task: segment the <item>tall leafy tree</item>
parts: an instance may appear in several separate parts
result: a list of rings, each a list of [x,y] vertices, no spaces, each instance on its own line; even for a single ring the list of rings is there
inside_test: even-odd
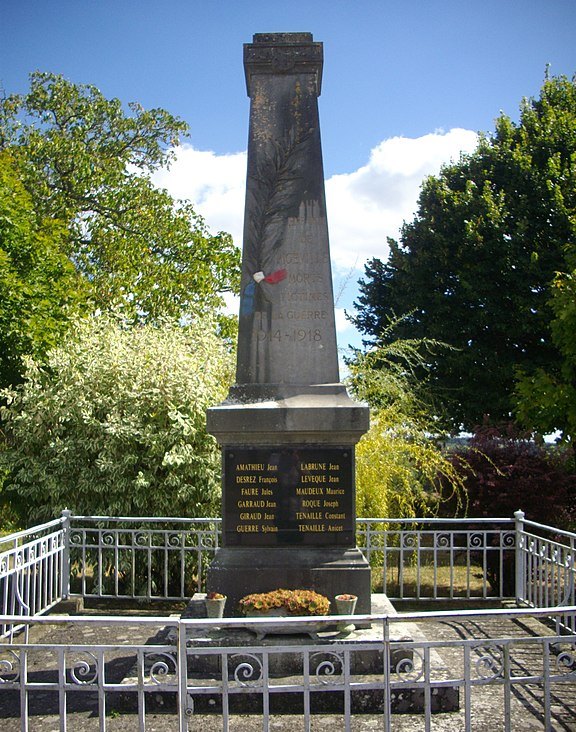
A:
[[[517,414],[521,422],[544,434],[558,433],[563,442],[572,446],[574,456],[576,457],[576,246],[566,250],[566,271],[558,272],[554,279],[550,303],[554,316],[551,325],[552,339],[558,350],[559,357],[556,363],[529,373],[520,371],[516,388]]]
[[[371,428],[359,442],[356,451],[356,508],[358,516],[387,517],[408,517],[432,515],[439,511],[443,502],[450,502],[452,511],[457,511],[463,500],[463,483],[457,468],[446,456],[434,437],[438,430],[425,387],[416,377],[417,370],[426,370],[426,356],[442,346],[430,340],[422,339],[415,341],[393,341],[365,352],[355,351],[348,360],[349,386],[356,396],[371,406]]]
[[[354,323],[372,344],[392,338],[432,338],[451,345],[453,349],[437,351],[429,357],[430,385],[448,407],[448,423],[455,429],[478,425],[487,413],[495,420],[508,420],[514,408],[514,385],[518,369],[530,374],[545,368],[548,374],[556,375],[559,356],[558,343],[553,341],[550,324],[555,315],[550,304],[551,284],[557,271],[565,271],[565,247],[576,243],[576,83],[564,77],[546,79],[538,99],[524,100],[518,124],[502,114],[497,120],[494,135],[482,137],[476,152],[444,167],[438,176],[427,179],[422,187],[416,218],[403,226],[399,242],[390,239],[390,255],[386,262],[374,258],[366,266]],[[393,336],[387,335],[386,326],[395,316],[405,314]]]
[[[74,84],[57,75],[37,72],[32,74],[29,94],[7,96],[0,102],[0,149],[9,150],[19,161],[23,183],[40,215],[57,218],[65,223],[68,233],[64,251],[90,287],[90,296],[94,307],[103,310],[122,306],[127,317],[143,320],[167,316],[183,316],[222,304],[222,294],[238,287],[239,255],[228,234],[211,235],[189,203],[174,201],[170,195],[152,184],[151,172],[170,163],[172,148],[186,131],[185,123],[161,109],[145,110],[138,104],[130,104],[126,111],[118,99],[106,99],[94,86]]]
[[[32,198],[21,182],[21,173],[16,162],[7,150],[0,151],[0,388],[19,382],[24,367],[23,359],[26,354],[41,358],[60,338],[70,317],[82,308],[86,288],[64,250],[68,232],[61,221],[38,214]]]

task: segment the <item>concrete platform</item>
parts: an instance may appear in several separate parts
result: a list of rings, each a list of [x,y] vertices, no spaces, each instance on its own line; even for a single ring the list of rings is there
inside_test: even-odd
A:
[[[348,658],[347,673],[361,681],[375,684],[376,688],[351,692],[352,707],[358,714],[382,711],[384,701],[383,675],[416,671],[419,657],[415,658],[411,648],[411,643],[426,641],[425,635],[416,623],[395,622],[390,627],[390,640],[403,644],[393,650],[387,660],[383,652],[384,628],[380,622],[344,632],[332,621],[315,618],[308,621],[279,626],[278,621],[249,621],[234,628],[200,629],[192,626],[187,636],[189,678],[201,683],[222,679],[224,663],[227,679],[233,680],[241,668],[254,663],[253,659],[265,655],[267,659],[267,672],[270,679],[283,679],[287,684],[299,683],[298,678],[304,677],[307,663],[309,677],[317,678],[328,668],[335,677],[344,673],[344,657]],[[406,689],[401,692],[391,691],[393,711],[401,713],[418,713],[424,711],[424,696],[421,689]],[[311,692],[311,707],[317,712],[341,712],[344,696],[342,691],[326,692]],[[438,690],[433,699],[434,711],[457,711],[459,707],[459,688],[447,686]],[[302,694],[271,694],[270,702],[275,712],[289,714],[301,712]],[[231,698],[233,711],[241,713],[257,712],[262,700],[262,691],[250,692]],[[387,596],[379,594],[372,597],[373,614],[397,615]],[[218,695],[197,695],[194,707],[218,712],[222,705]],[[177,643],[176,627],[167,626],[150,644]],[[430,664],[435,673],[447,670],[446,665],[435,649],[430,649]],[[203,596],[196,595],[182,617],[202,612]],[[222,649],[223,653],[213,653],[210,649]]]
[[[59,607],[52,612],[58,617],[54,624],[32,626],[29,641],[36,649],[29,663],[28,675],[30,682],[48,682],[56,678],[58,663],[57,648],[112,646],[116,650],[106,658],[106,680],[119,686],[133,676],[136,660],[134,645],[149,646],[157,634],[169,626],[175,607],[159,613],[159,606],[145,607],[132,605],[123,609],[100,602],[98,606],[88,603],[82,616],[99,622],[74,624],[63,622],[63,612],[70,612],[72,617],[79,609]],[[427,639],[443,644],[441,655],[450,678],[462,678],[464,671],[460,643],[462,639],[483,639],[489,644],[500,638],[515,638],[520,644],[511,661],[516,676],[540,672],[543,662],[540,646],[527,647],[521,640],[527,636],[535,638],[550,635],[553,630],[538,619],[526,617],[519,620],[501,617],[448,619],[432,618],[418,623]],[[462,690],[460,710],[434,716],[432,728],[438,732],[449,732],[466,729],[466,713],[472,714],[474,732],[491,732],[504,727],[507,714],[514,720],[514,729],[528,732],[544,732],[545,695],[541,685],[515,683],[507,713],[501,683],[474,686],[468,711],[464,705],[464,686]],[[98,698],[91,685],[81,685],[67,700],[67,727],[74,732],[94,732],[98,727],[99,715]],[[31,686],[28,690],[30,725],[34,732],[52,732],[60,727],[58,693]],[[551,684],[551,730],[576,730],[576,682]],[[169,701],[168,694],[147,694],[146,729],[152,732],[179,732],[175,698]],[[125,732],[137,727],[136,691],[121,698],[118,693],[107,697],[107,732]],[[4,684],[0,689],[0,729],[4,732],[21,732],[20,690],[8,690]],[[403,699],[396,698],[392,729],[396,732],[412,732],[425,728],[422,713],[409,713]],[[359,699],[355,704],[352,728],[355,732],[370,732],[383,727],[382,711],[367,712]],[[262,711],[235,713],[230,720],[230,732],[262,732]],[[311,732],[331,732],[344,728],[344,713],[320,711],[312,719]],[[208,732],[222,732],[222,716],[211,707],[202,712],[198,705],[193,716],[195,728]],[[270,716],[270,728],[282,732],[293,732],[302,729],[302,714],[283,711]],[[157,621],[154,625],[106,623],[106,617],[111,615],[141,620],[148,616]],[[164,698],[168,706],[161,705]]]

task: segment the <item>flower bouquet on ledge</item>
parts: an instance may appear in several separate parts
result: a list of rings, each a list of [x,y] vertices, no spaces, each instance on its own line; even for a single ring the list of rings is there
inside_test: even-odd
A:
[[[242,598],[239,602],[241,613],[248,617],[263,616],[319,616],[329,614],[330,601],[324,596],[311,590],[296,590],[278,589],[265,593],[253,593]]]

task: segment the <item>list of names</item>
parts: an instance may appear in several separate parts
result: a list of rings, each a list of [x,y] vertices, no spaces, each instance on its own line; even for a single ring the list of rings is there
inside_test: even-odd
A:
[[[350,449],[302,447],[304,448],[230,449],[225,452],[224,540],[227,545],[354,545],[353,487],[352,482],[352,455]]]

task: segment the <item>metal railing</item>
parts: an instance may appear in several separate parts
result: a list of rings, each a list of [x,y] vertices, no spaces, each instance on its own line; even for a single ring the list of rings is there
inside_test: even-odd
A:
[[[70,560],[70,595],[84,597],[183,600],[190,598],[194,593],[203,590],[207,568],[219,544],[221,519],[204,518],[196,519],[71,516],[69,538]]]
[[[3,538],[0,547],[0,610],[5,614],[28,616],[44,613],[64,597],[79,597],[183,601],[204,590],[206,570],[220,542],[221,519],[192,519],[74,516],[64,510],[62,518]],[[372,566],[375,589],[384,593],[393,601],[414,599],[438,601],[515,599],[519,604],[537,607],[575,604],[576,534],[527,521],[519,510],[513,519],[357,519],[357,542]],[[576,632],[574,619],[568,616],[564,625],[568,631]],[[0,636],[11,630],[2,626]]]
[[[373,579],[378,577],[382,591],[392,600],[452,600],[456,599],[495,600],[515,596],[514,566],[516,535],[514,519],[501,518],[481,519],[362,519],[357,520],[357,536],[358,544],[373,568]]]
[[[576,604],[575,582],[576,578],[576,535],[571,533],[530,521],[525,521],[522,512],[516,513],[518,539],[517,543],[516,576],[517,598],[518,602],[534,607],[555,606],[571,606]],[[560,625],[569,632],[576,633],[576,616],[567,612],[559,621]]]
[[[72,516],[66,511],[61,518],[0,540],[0,629],[8,644],[0,646],[0,716],[6,708],[24,732],[38,711],[48,712],[45,701],[51,697],[60,728],[74,728],[74,715],[90,707],[104,731],[120,695],[138,717],[138,728],[144,730],[157,702],[162,706],[162,729],[185,731],[188,723],[217,708],[225,731],[233,728],[238,710],[258,710],[264,731],[285,708],[296,708],[307,731],[316,710],[336,715],[335,727],[353,730],[353,714],[371,709],[385,730],[432,729],[432,713],[452,712],[455,729],[472,729],[471,720],[489,709],[489,728],[514,729],[515,715],[529,708],[542,729],[564,728],[576,704],[576,624],[575,569],[576,535],[525,520],[521,511],[513,519],[467,520],[396,520],[357,519],[357,539],[384,591],[393,598],[444,601],[509,598],[534,609],[417,613],[365,617],[364,622],[372,625],[372,635],[349,642],[338,636],[316,636],[294,644],[275,637],[273,643],[251,641],[246,629],[262,621],[228,619],[213,621],[155,618],[37,617],[68,596],[81,597],[184,600],[204,588],[205,571],[219,545],[219,519],[120,518]],[[284,629],[311,622],[306,618],[278,620]],[[98,642],[88,642],[79,630],[97,630]],[[31,628],[37,632],[49,625],[49,636],[30,639]],[[239,631],[245,633],[237,645],[224,638]],[[110,629],[129,628],[119,642]],[[289,674],[279,673],[287,656],[291,659]],[[504,620],[509,624],[505,633],[494,629]],[[215,624],[221,631],[210,636]]]
[[[379,577],[380,589],[392,599],[477,599],[492,600],[515,596],[514,569],[516,534],[514,519],[465,520],[457,519],[362,519],[357,520],[357,544],[372,565],[374,577]],[[204,588],[205,572],[220,542],[220,519],[122,518],[71,516],[69,537],[71,579],[70,592],[71,596],[111,598],[185,599]]]
[[[439,712],[450,729],[538,729],[551,730],[572,728],[576,698],[576,637],[550,633],[542,622],[559,613],[576,613],[575,606],[563,609],[444,612],[351,617],[359,625],[370,627],[352,641],[330,629],[339,618],[322,618],[323,626],[313,638],[298,634],[298,642],[277,636],[257,643],[254,630],[261,636],[267,620],[184,620],[176,618],[141,618],[49,617],[25,619],[34,642],[0,646],[0,706],[3,729],[36,730],[43,719],[50,729],[83,729],[89,717],[101,732],[118,729],[116,716],[123,715],[122,728],[186,732],[192,728],[247,729],[248,712],[256,715],[256,729],[279,729],[283,715],[290,714],[289,729],[311,731],[316,713],[332,721],[333,728],[351,731],[368,715],[369,726],[397,732],[436,728]],[[293,632],[309,628],[310,618],[283,619]],[[82,640],[82,631],[88,630],[92,641]],[[4,616],[0,621],[8,625],[16,619]]]
[[[32,529],[15,533],[0,539],[0,608],[3,615],[22,616],[32,616],[44,613],[57,604],[65,594],[68,583],[67,544],[67,515],[62,518],[37,526]],[[0,637],[11,636],[21,625],[0,623]]]

